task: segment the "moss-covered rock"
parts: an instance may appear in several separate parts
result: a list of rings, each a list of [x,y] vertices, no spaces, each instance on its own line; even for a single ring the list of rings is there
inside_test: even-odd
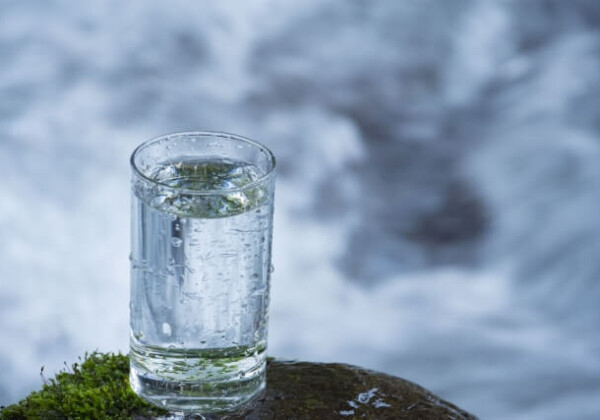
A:
[[[2,407],[0,411],[0,420],[17,419],[83,419],[130,418],[136,415],[151,417],[165,413],[142,401],[130,388],[128,382],[129,358],[125,355],[103,354],[95,352],[86,356],[81,363],[75,363],[72,367],[61,372],[53,379],[45,380],[42,390],[31,393],[28,397],[16,404],[6,407]]]
[[[419,386],[399,378],[343,364],[326,364],[269,360],[267,370],[267,389],[263,395],[240,411],[221,417],[227,419],[401,419],[475,419],[472,415],[441,399]],[[93,353],[67,371],[62,372],[46,383],[41,391],[35,392],[17,404],[1,409],[0,420],[34,418],[67,418],[72,419],[131,418],[142,419],[171,417],[167,413],[144,402],[131,391],[128,384],[128,374],[129,364],[127,356]]]

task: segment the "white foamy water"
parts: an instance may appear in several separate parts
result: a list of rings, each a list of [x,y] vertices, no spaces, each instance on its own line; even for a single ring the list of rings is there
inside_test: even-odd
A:
[[[269,344],[269,353],[280,357],[354,363],[410,379],[485,419],[598,419],[597,397],[600,393],[598,253],[600,249],[597,221],[600,139],[598,120],[600,14],[596,1],[559,2],[395,1],[341,3],[327,0],[286,3],[264,0],[243,4],[202,4],[181,0],[164,4],[160,2],[6,2],[0,6],[0,164],[3,169],[0,234],[0,404],[12,403],[40,386],[39,367],[51,374],[89,350],[128,351],[129,283],[129,154],[141,141],[169,132],[199,129],[235,132],[267,143],[278,158]]]

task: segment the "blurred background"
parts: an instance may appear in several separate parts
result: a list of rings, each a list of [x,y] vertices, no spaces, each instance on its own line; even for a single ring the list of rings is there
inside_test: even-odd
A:
[[[596,0],[419,0],[330,0],[226,2],[93,0],[84,2],[3,0],[0,4],[0,366],[0,404],[11,404],[43,385],[38,372],[42,364],[48,377],[90,350],[128,352],[129,154],[143,140],[172,132],[190,130],[229,131],[257,139],[272,148],[278,159],[269,352],[276,357],[355,364],[407,378],[485,419],[597,419],[600,415],[600,222],[600,3]]]

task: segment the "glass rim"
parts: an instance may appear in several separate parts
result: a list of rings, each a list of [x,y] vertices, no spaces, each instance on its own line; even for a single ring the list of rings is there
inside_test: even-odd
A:
[[[130,165],[134,175],[146,182],[164,188],[187,193],[193,195],[220,195],[246,191],[266,182],[274,176],[276,167],[276,160],[274,155],[269,148],[256,141],[240,135],[224,132],[202,131],[189,131],[187,132],[178,132],[164,135],[149,139],[143,142],[134,149],[130,157]],[[224,189],[219,189],[199,190],[172,186],[164,182],[153,179],[142,172],[135,163],[135,159],[141,151],[161,141],[171,138],[175,139],[188,138],[190,137],[201,138],[219,138],[235,140],[248,144],[260,150],[267,156],[270,166],[265,174],[253,181],[240,187],[236,187]]]

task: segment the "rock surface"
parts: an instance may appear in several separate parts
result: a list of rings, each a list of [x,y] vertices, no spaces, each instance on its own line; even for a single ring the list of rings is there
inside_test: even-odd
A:
[[[269,360],[267,366],[267,388],[261,396],[237,412],[213,416],[187,415],[187,419],[309,419],[476,419],[472,415],[437,397],[418,385],[396,377],[344,364],[330,364]],[[101,419],[105,418],[164,419],[179,419],[185,416],[169,413],[149,405],[132,392],[128,384],[129,362],[127,355],[94,353],[58,374],[54,379],[46,380],[42,374],[45,383],[40,391],[33,392],[26,398],[18,403],[0,410],[0,420],[38,418],[78,418]]]
[[[267,390],[263,396],[255,401],[244,411],[222,418],[229,419],[369,419],[475,419],[476,417],[434,395],[418,385],[396,377],[344,364],[328,364],[271,360],[268,364]]]

